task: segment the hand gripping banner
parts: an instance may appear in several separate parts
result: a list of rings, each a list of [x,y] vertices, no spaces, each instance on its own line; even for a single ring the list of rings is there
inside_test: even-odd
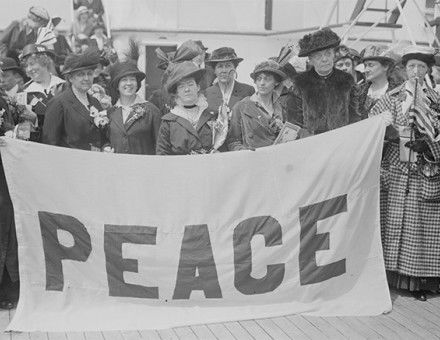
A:
[[[271,317],[296,313],[319,316],[376,315],[392,309],[387,285],[380,241],[379,210],[379,171],[385,125],[379,116],[318,136],[257,150],[193,156],[141,156],[87,152],[7,139],[0,149],[14,207],[19,247],[21,288],[19,306],[8,329],[16,331],[77,331],[155,329],[195,324]]]

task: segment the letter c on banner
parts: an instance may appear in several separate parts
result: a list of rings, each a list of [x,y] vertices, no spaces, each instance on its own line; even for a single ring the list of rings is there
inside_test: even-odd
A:
[[[305,285],[317,283],[324,281],[337,276],[343,275],[346,271],[346,260],[344,259],[322,266],[318,266],[316,262],[316,250],[329,250],[329,233],[317,234],[317,221],[325,219],[343,212],[347,212],[347,195],[343,195],[314,204],[300,208],[300,224],[301,228],[300,235],[300,251],[299,256],[300,278],[300,284]]]
[[[88,258],[91,252],[91,239],[89,234],[83,224],[75,218],[71,216],[40,211],[38,213],[45,259],[46,269],[46,290],[63,291],[64,279],[62,267],[62,260],[66,259],[85,262]],[[71,247],[67,247],[59,243],[57,232],[60,229],[65,230],[71,234],[74,240],[74,245]]]
[[[252,258],[251,241],[254,235],[260,234],[264,236],[266,248],[282,244],[282,231],[281,226],[277,220],[270,216],[259,216],[246,219],[238,224],[234,231],[233,237],[234,253],[234,259],[235,273],[234,284],[237,290],[246,295],[262,294],[270,292],[274,290],[282,283],[285,272],[285,264],[283,263],[268,265],[265,277],[258,279],[251,277],[252,267]]]

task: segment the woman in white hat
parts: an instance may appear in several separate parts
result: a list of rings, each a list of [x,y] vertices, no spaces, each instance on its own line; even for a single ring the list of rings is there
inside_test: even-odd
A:
[[[428,292],[439,290],[440,275],[440,135],[438,115],[440,114],[440,97],[424,80],[434,62],[434,48],[411,46],[403,54],[402,61],[409,79],[400,86],[385,94],[371,110],[370,115],[386,114],[393,125],[387,128],[381,175],[381,219],[383,250],[389,285],[395,288],[409,290],[419,300],[426,301]]]
[[[361,52],[362,60],[364,66],[365,82],[360,86],[359,105],[360,112],[363,118],[367,118],[370,110],[374,105],[383,95],[397,86],[400,85],[392,81],[391,77],[396,61],[395,55],[391,53],[389,47],[382,45],[369,45]]]

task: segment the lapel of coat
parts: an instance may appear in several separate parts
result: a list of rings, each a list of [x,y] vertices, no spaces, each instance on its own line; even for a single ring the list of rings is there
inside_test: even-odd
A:
[[[196,131],[199,132],[203,125],[210,120],[212,116],[209,112],[208,110],[204,110],[201,115],[198,122]]]
[[[69,95],[68,100],[70,102],[72,109],[76,112],[81,116],[93,124],[93,119],[90,115],[90,113],[88,109],[77,99],[73,92],[71,88],[65,91],[69,91]]]
[[[126,129],[123,123],[122,114],[122,109],[120,106],[113,111],[111,115],[111,119],[115,124],[121,131],[126,132]]]
[[[196,130],[194,128],[189,121],[179,116],[173,114],[174,117],[175,115],[175,121],[198,139],[199,139],[199,137]]]
[[[261,117],[262,117],[264,113],[262,111],[265,109],[258,104],[258,103],[251,101],[250,101],[253,105],[250,107],[248,107],[249,109],[242,111],[245,115],[249,117],[255,122],[267,130],[269,130],[268,126],[262,122]]]

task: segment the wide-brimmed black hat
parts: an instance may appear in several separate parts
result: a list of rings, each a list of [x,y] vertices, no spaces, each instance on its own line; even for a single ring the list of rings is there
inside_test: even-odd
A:
[[[67,56],[64,63],[63,74],[65,75],[70,74],[77,71],[87,69],[95,69],[100,62],[100,58],[98,53],[94,50],[90,51],[87,51],[83,53],[79,54],[71,54]]]
[[[299,41],[300,51],[298,55],[300,57],[305,57],[310,55],[311,53],[339,46],[341,40],[339,36],[329,28],[325,28],[306,35],[301,39]]]
[[[199,83],[204,74],[206,70],[205,69],[201,69],[195,65],[192,61],[185,61],[175,64],[170,64],[168,68],[165,72],[166,72],[166,88],[169,93],[175,93],[176,89],[177,83],[183,79],[191,77],[195,79],[196,83]]]
[[[204,62],[213,66],[217,63],[230,61],[237,65],[242,61],[243,61],[243,58],[239,58],[232,47],[222,47],[213,51],[209,59]]]
[[[141,72],[133,61],[127,61],[123,62],[118,62],[111,66],[110,71],[109,70],[111,80],[110,84],[116,91],[120,81],[124,77],[128,76],[132,76],[136,77],[138,84],[138,91],[141,81],[146,77],[145,73]]]
[[[22,68],[19,67],[17,63],[13,58],[5,57],[4,58],[0,58],[0,69],[3,71],[7,71],[12,70],[17,72],[24,78],[22,79],[27,79],[27,77],[25,73]]]
[[[270,60],[266,60],[256,65],[253,71],[250,75],[253,80],[255,81],[258,75],[259,74],[264,72],[273,74],[274,75],[282,80],[286,78],[286,74],[282,71],[281,67],[276,61]]]
[[[23,60],[32,55],[45,54],[54,59],[56,56],[54,52],[54,51],[48,49],[45,45],[33,44],[29,44],[24,47],[22,52],[20,56],[20,60]]]
[[[404,49],[404,50],[402,54],[402,64],[405,65],[410,60],[415,59],[424,62],[430,67],[434,65],[436,61],[434,56],[435,54],[435,49],[431,47],[426,46],[422,46],[412,45]]]

